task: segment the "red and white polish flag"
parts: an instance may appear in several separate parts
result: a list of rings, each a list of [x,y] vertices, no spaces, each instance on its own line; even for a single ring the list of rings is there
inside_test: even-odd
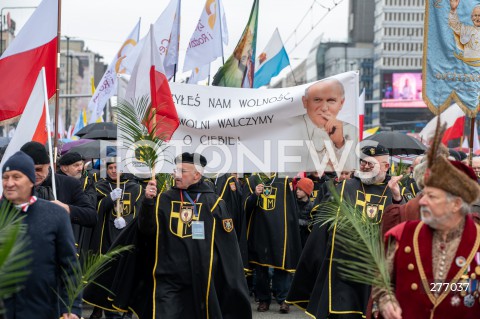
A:
[[[157,49],[155,38],[153,25],[151,25],[149,33],[146,37],[142,50],[133,71],[128,85],[126,91],[125,100],[130,101],[137,100],[145,96],[150,96],[151,108],[156,110],[156,124],[158,136],[167,141],[170,139],[179,124],[179,120],[175,105],[173,101],[172,96],[159,51]],[[151,127],[146,126],[150,131]],[[141,115],[143,119],[144,114]]]
[[[22,147],[26,142],[34,141],[45,144],[48,138],[47,115],[45,104],[46,102],[44,72],[42,69],[36,76],[34,86],[29,93],[28,100],[24,106],[25,116],[21,116],[14,134],[6,150],[1,162],[0,167],[2,167],[5,161]]]
[[[460,138],[463,136],[464,131],[465,117],[464,113],[459,106],[455,103],[453,104],[442,113],[441,114],[441,122],[446,124],[447,127],[441,142],[447,145],[449,140]],[[435,130],[437,123],[437,115],[425,126],[419,134],[423,141],[429,141],[433,138]]]
[[[42,67],[45,67],[46,83],[48,90],[48,98],[54,96],[56,88],[56,70],[57,48],[58,44],[57,35],[57,22],[58,0],[43,0],[40,4],[14,40],[0,58],[0,87],[2,88],[0,92],[0,122],[6,120],[14,118],[22,114],[31,94],[37,80],[38,75]]]

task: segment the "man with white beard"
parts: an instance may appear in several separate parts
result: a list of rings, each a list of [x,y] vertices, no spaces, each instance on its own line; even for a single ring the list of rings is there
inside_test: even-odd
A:
[[[419,203],[421,220],[405,222],[396,226],[386,233],[385,239],[389,244],[387,251],[387,262],[393,289],[393,295],[379,288],[374,288],[374,298],[377,302],[383,318],[392,319],[429,318],[433,319],[450,318],[478,318],[480,311],[480,302],[478,298],[478,281],[480,274],[480,228],[472,218],[470,205],[480,198],[480,188],[477,182],[477,177],[471,168],[458,161],[450,161],[442,156],[438,156],[438,147],[443,134],[437,128],[436,136],[427,156],[428,164],[424,177],[424,188]]]
[[[287,303],[297,305],[313,318],[329,318],[356,319],[365,318],[371,290],[371,286],[347,281],[341,278],[335,260],[339,258],[349,258],[340,254],[335,239],[337,228],[332,228],[328,225],[320,226],[314,225],[311,233],[303,251],[287,299]],[[354,178],[344,181],[337,186],[336,190],[342,200],[346,200],[356,207],[368,222],[380,224],[385,208],[392,203],[398,204],[403,202],[402,190],[398,183],[402,176],[391,177],[387,173],[390,167],[388,150],[380,145],[363,147],[360,162],[360,170],[355,172]],[[322,214],[322,202],[312,209],[312,214]]]

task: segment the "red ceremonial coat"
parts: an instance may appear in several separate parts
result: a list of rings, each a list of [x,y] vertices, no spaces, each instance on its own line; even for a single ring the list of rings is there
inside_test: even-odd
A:
[[[402,318],[407,319],[430,318],[430,319],[477,318],[480,314],[480,302],[478,293],[480,276],[480,268],[478,263],[480,240],[480,227],[473,221],[471,217],[467,215],[464,229],[460,243],[445,280],[440,287],[434,284],[436,279],[433,274],[432,259],[432,248],[433,230],[421,221],[409,221],[396,226],[386,233],[386,237],[393,236],[399,245],[395,255],[394,264],[395,294],[402,310]],[[467,299],[472,300],[474,295],[472,291],[466,293],[457,291],[461,289],[466,290],[469,283],[469,290],[475,288],[477,292],[471,307],[465,305]],[[433,288],[441,291],[438,295],[434,295]],[[465,297],[469,295],[473,297]]]

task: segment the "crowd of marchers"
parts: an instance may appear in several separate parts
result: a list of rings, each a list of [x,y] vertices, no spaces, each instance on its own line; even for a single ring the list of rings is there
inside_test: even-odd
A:
[[[57,159],[57,172],[53,175],[46,146],[30,141],[6,161],[2,169],[3,202],[10,202],[23,215],[29,240],[30,262],[26,267],[30,273],[14,293],[2,299],[5,318],[81,318],[82,303],[95,306],[90,318],[163,318],[252,318],[250,299],[255,298],[257,312],[269,312],[272,299],[279,304],[279,313],[288,314],[292,305],[298,306],[313,318],[449,318],[454,315],[465,318],[479,312],[480,304],[480,231],[478,213],[480,158],[474,158],[470,167],[461,153],[434,144],[424,156],[418,156],[402,175],[392,176],[390,152],[381,145],[364,147],[356,170],[322,173],[297,173],[292,177],[272,172],[255,173],[242,175],[230,173],[205,177],[206,158],[200,154],[184,153],[176,157],[174,172],[156,180],[141,178],[117,171],[117,158],[104,159],[106,176],[100,179],[98,170],[87,170],[81,154],[70,152]],[[349,280],[344,277],[338,260],[347,258],[336,240],[340,229],[337,225],[314,223],[332,199],[349,202],[366,222],[377,226],[388,245],[384,257],[392,283],[391,290]],[[117,257],[95,283],[90,283],[82,293],[74,296],[73,306],[66,308],[67,291],[65,277],[75,278],[75,268],[89,253],[106,254],[111,248],[133,244],[133,249]]]

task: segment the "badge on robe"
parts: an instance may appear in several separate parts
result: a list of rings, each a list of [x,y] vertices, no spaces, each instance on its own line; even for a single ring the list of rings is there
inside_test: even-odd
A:
[[[234,227],[233,222],[233,220],[229,218],[230,219],[223,219],[222,222],[224,230],[229,233],[230,232],[232,231]]]
[[[265,186],[263,192],[260,196],[259,203],[259,205],[262,209],[267,211],[276,209],[275,208],[276,196],[277,192],[277,188],[275,187],[269,186]]]
[[[366,206],[366,212],[367,216],[371,219],[373,219],[377,216],[378,212],[378,205],[376,204],[367,203]]]
[[[189,202],[171,201],[170,224],[170,232],[174,235],[181,238],[192,237],[192,222],[200,220],[202,203],[196,203],[196,209],[198,213],[198,216],[195,216],[193,206]]]
[[[192,220],[193,212],[193,206],[182,206],[180,210],[180,218],[184,223],[188,223]]]

